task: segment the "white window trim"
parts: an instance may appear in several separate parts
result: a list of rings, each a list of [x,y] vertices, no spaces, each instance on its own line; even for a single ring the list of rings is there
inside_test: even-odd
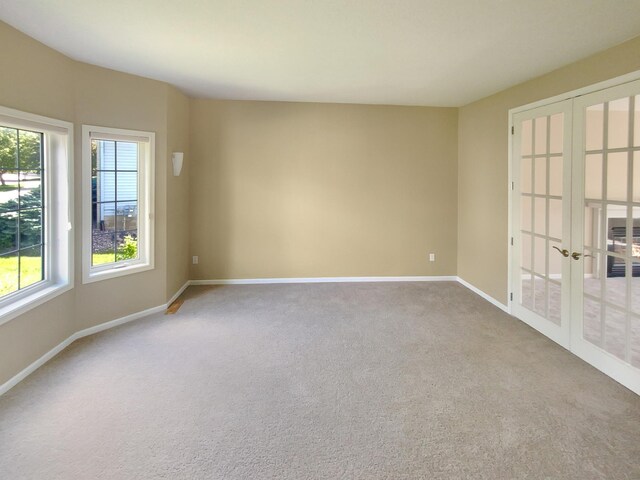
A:
[[[83,284],[119,277],[154,269],[154,193],[155,179],[154,175],[155,157],[155,133],[142,131],[87,125],[82,126],[82,141],[83,157],[82,162],[83,236],[82,260],[83,266]],[[91,138],[127,141],[146,142],[150,146],[138,166],[139,177],[138,190],[138,259],[95,267],[91,267],[92,249],[92,218],[91,214],[92,200],[91,173]]]
[[[33,130],[44,133],[45,199],[45,209],[44,220],[45,230],[44,247],[45,255],[44,268],[45,272],[44,280],[24,289],[8,295],[0,299],[0,325],[44,303],[73,288],[74,276],[73,206],[73,123],[55,119],[0,106],[0,124],[8,127]]]

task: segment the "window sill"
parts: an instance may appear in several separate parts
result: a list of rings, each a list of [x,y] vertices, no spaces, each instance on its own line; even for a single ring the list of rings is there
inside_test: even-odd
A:
[[[14,300],[9,299],[4,303],[0,303],[0,325],[2,325],[34,308],[35,308],[72,289],[71,282],[65,282],[56,284],[46,283],[34,289],[32,293]]]
[[[120,267],[116,267],[104,270],[85,273],[83,277],[83,284],[91,283],[137,273],[154,269],[154,265],[149,263],[137,263]]]

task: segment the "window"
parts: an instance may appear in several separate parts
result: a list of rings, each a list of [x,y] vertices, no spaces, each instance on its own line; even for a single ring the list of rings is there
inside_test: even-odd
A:
[[[0,297],[25,289],[44,280],[44,263],[45,257],[43,236],[45,200],[43,196],[42,181],[45,172],[44,168],[42,146],[44,133],[8,127],[0,125],[0,275],[3,281],[0,285]]]
[[[0,324],[70,288],[72,279],[71,198],[71,147],[72,127],[70,123],[0,107]]]
[[[155,137],[154,133],[90,126],[84,125],[83,130],[83,153],[84,239],[83,278],[85,283],[147,270],[153,268],[153,231],[152,220],[153,164]]]

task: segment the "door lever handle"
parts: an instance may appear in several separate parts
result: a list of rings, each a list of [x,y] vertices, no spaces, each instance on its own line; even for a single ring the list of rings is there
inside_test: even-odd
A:
[[[577,252],[573,252],[571,255],[571,257],[575,260],[579,260],[582,255],[582,254]]]
[[[561,250],[561,249],[556,246],[553,246],[554,249],[558,250],[563,257],[568,257],[570,253],[569,252],[568,250],[564,249]]]

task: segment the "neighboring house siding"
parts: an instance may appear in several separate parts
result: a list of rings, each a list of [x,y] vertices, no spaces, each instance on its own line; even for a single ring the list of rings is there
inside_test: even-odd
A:
[[[137,164],[138,148],[137,143],[117,142],[117,156],[116,152],[116,142],[106,141],[99,141],[97,156],[99,171],[97,177],[97,202],[111,202],[109,203],[101,203],[99,209],[99,221],[104,221],[106,217],[113,216],[116,210],[116,200],[119,214],[127,214],[137,210]]]

